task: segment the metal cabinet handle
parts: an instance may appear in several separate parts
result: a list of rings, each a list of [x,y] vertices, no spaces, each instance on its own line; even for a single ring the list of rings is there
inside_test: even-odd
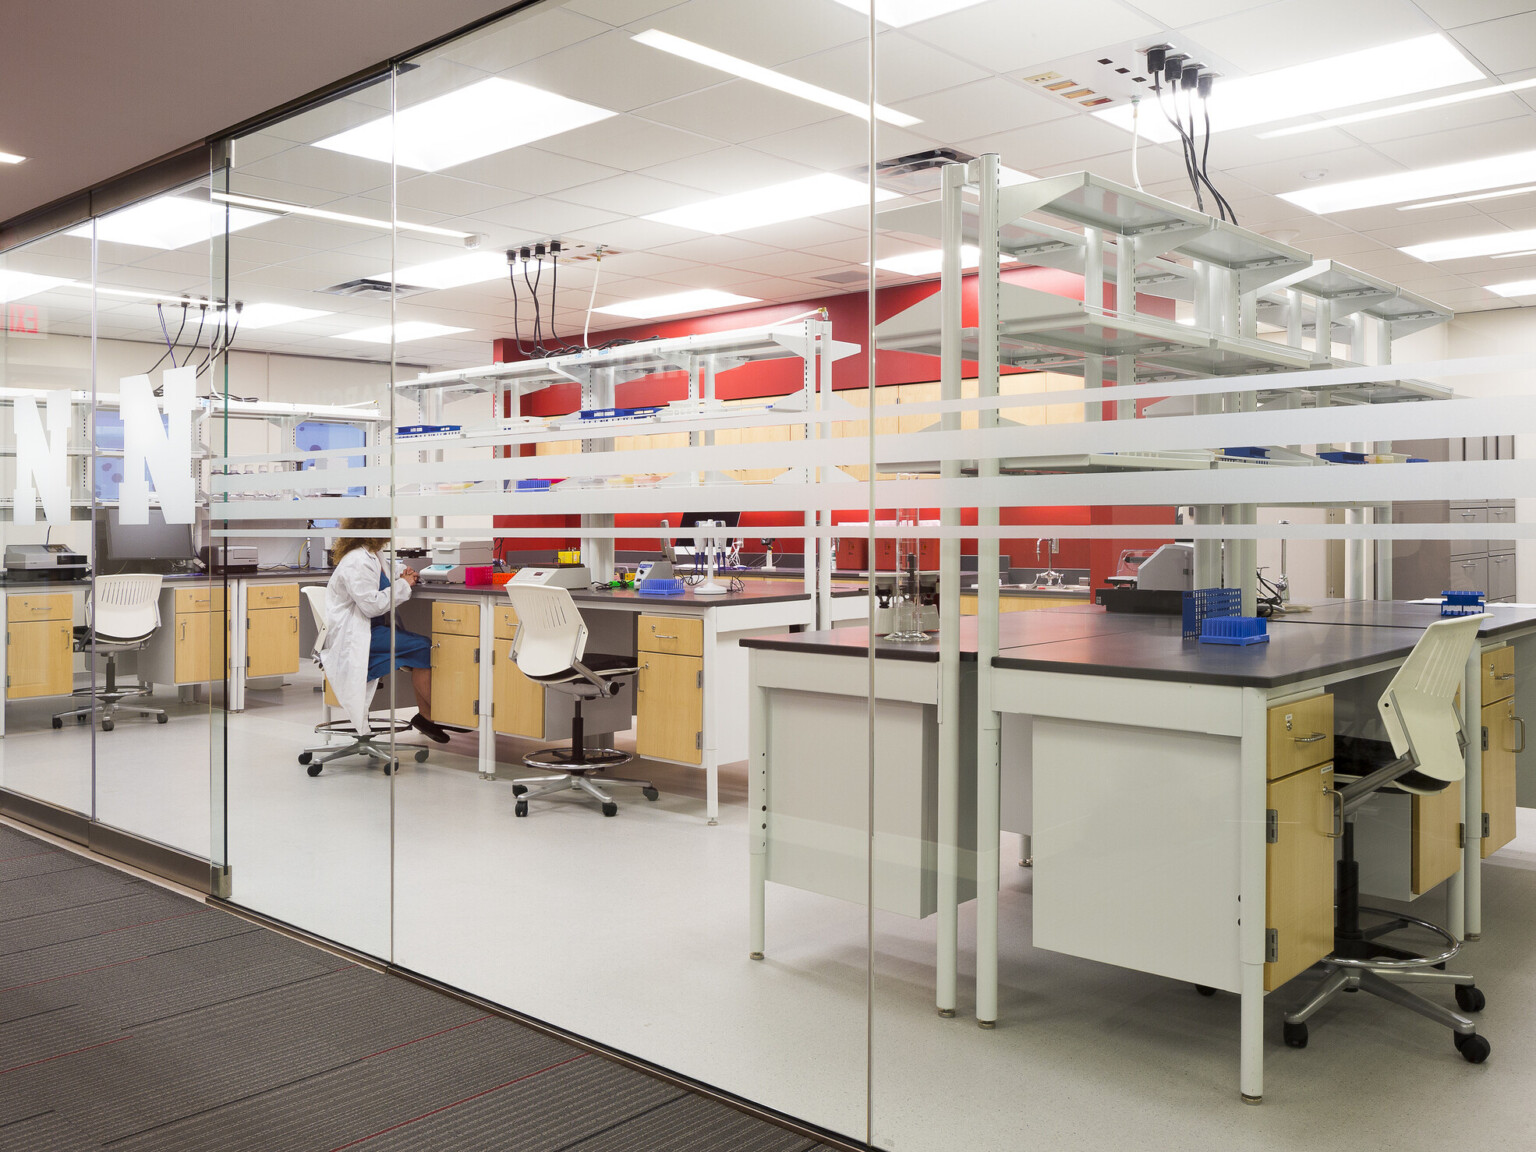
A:
[[[653,638],[659,639],[674,640],[680,639],[680,635],[664,634],[656,632],[653,628]]]
[[[291,631],[296,633],[299,629],[298,619],[296,615],[290,617],[291,627]]]
[[[1329,838],[1342,838],[1344,830],[1344,799],[1341,791],[1325,787],[1322,792],[1331,799],[1333,810],[1333,830],[1327,834]]]
[[[1510,716],[1511,723],[1519,725],[1519,746],[1508,751],[1515,753],[1523,753],[1526,749],[1526,724],[1522,717],[1516,716]]]
[[[1475,511],[1463,509],[1461,513],[1464,519],[1472,519],[1475,515]]]
[[[1298,736],[1292,738],[1296,743],[1303,744],[1308,744],[1317,742],[1325,739],[1326,733],[1320,732],[1316,732],[1304,737]]]
[[[1491,677],[1495,680],[1500,681],[1512,680],[1514,677],[1514,672],[1508,673],[1496,674]]]

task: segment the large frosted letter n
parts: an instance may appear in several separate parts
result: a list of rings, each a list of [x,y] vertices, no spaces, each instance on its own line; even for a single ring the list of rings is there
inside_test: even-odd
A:
[[[144,475],[147,468],[167,523],[190,523],[194,522],[195,486],[191,470],[191,421],[195,401],[196,369],[188,366],[163,372],[163,406],[165,421],[147,375],[126,377],[121,379],[121,412],[124,428],[124,478],[120,488],[120,522],[127,524],[148,524],[150,487]]]
[[[17,524],[36,523],[36,504],[42,503],[46,522],[67,523],[71,517],[69,484],[68,443],[71,412],[71,394],[65,389],[47,394],[47,430],[46,435],[35,399],[29,396],[18,397],[14,405],[17,467],[13,517]]]

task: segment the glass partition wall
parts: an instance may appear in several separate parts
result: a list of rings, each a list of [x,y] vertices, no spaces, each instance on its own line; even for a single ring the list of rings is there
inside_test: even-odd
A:
[[[1520,347],[1517,325],[1476,324],[1328,246],[1340,230],[1374,238],[1392,205],[1311,211],[1270,171],[1191,186],[1177,146],[1122,122],[1142,54],[1042,30],[1025,0],[935,3],[547,0],[226,143],[208,177],[0,256],[8,678],[0,787],[211,863],[239,906],[842,1137],[882,1148],[1014,1148],[1021,1138],[1121,1142],[1131,1132],[1231,1134],[1213,1098],[1316,1098],[1316,1064],[1280,1060],[1281,1017],[1314,958],[1287,941],[1329,936],[1333,843],[1327,756],[1276,775],[1264,744],[1273,708],[1333,707],[1300,741],[1384,738],[1375,701],[1434,610],[1365,632],[1333,601],[1408,600],[1463,586],[1516,598],[1515,497],[1527,496],[1523,360],[1465,357]],[[1373,832],[1404,874],[1374,894],[1475,937],[1512,890],[1490,853],[1513,834],[1525,648],[1512,647],[1514,684],[1468,676],[1463,695],[1491,735],[1438,805],[1405,798]],[[1184,635],[1183,591],[1222,588],[1239,617],[1267,615],[1265,648],[1218,648]],[[154,582],[154,623],[125,638],[100,627],[106,590],[121,576]],[[1295,652],[1325,627],[1323,648],[1380,654],[1316,675]],[[1295,829],[1305,860],[1277,865],[1267,828]],[[1371,1024],[1411,1050],[1412,1028],[1385,1009]],[[1365,1059],[1361,1037],[1340,1026],[1332,1061]],[[1271,914],[1309,900],[1310,922],[1276,925]]]

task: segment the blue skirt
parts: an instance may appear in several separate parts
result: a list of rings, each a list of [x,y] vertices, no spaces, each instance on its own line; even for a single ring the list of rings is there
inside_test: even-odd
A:
[[[385,616],[383,624],[375,624],[371,630],[367,678],[371,680],[380,679],[395,669],[406,668],[430,668],[431,643],[428,638],[399,627],[394,628],[394,663],[390,663],[391,631]]]

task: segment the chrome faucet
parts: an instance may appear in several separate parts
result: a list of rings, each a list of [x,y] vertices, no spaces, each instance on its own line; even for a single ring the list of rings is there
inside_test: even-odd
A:
[[[1052,542],[1050,538],[1037,538],[1037,572],[1035,578],[1036,585],[1059,586],[1062,579],[1062,574],[1050,567],[1048,557],[1044,562],[1047,566],[1041,569],[1042,559],[1042,548]]]

